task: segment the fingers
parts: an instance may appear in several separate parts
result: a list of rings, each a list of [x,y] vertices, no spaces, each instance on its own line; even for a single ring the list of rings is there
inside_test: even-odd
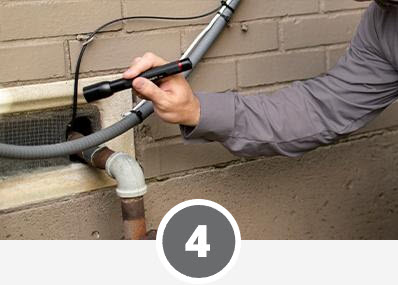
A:
[[[131,64],[130,66],[132,66],[138,63],[142,58],[143,57],[138,57],[134,58],[134,59]]]
[[[160,66],[165,64],[168,62],[167,61],[163,59],[152,53],[147,53],[141,58],[137,58],[134,60],[132,65],[123,75],[124,78],[129,79],[133,78],[137,76],[145,71],[154,67]]]
[[[152,101],[156,104],[160,102],[161,101],[163,101],[166,95],[164,91],[162,90],[150,80],[143,78],[138,78],[133,81],[133,87],[139,94],[142,98]]]

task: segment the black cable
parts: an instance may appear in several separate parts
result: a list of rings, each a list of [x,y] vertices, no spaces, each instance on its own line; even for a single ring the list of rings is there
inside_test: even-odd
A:
[[[195,16],[185,17],[174,17],[152,16],[138,16],[126,17],[113,20],[101,26],[91,33],[85,41],[81,49],[76,65],[75,69],[74,84],[74,88],[72,110],[72,117],[71,121],[68,126],[66,135],[73,129],[77,114],[78,92],[80,72],[80,67],[83,57],[85,51],[89,43],[93,40],[95,35],[105,28],[111,25],[122,21],[142,19],[149,20],[154,20],[177,21],[184,21],[197,19],[206,17],[216,13],[221,7],[227,5],[225,1],[221,1],[221,5],[215,9],[207,13]]]
[[[67,132],[66,136],[68,136],[70,130],[73,129],[77,114],[78,92],[78,86],[80,71],[80,67],[83,55],[87,45],[83,45],[80,52],[77,62],[75,70],[74,85],[73,105],[72,106],[72,118],[70,123],[68,126]]]

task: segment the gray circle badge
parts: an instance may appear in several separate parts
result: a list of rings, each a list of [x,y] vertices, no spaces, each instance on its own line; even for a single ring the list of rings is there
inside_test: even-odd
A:
[[[196,281],[192,283],[206,283],[217,279],[226,272],[233,263],[240,248],[240,233],[236,222],[230,213],[220,205],[210,201],[204,200],[192,200],[181,203],[168,212],[162,221],[158,231],[157,237],[158,249],[162,261],[173,274],[185,281]]]

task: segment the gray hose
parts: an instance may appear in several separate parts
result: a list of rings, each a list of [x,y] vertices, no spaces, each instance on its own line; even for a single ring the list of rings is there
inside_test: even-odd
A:
[[[78,139],[61,143],[49,145],[29,146],[21,146],[4,144],[0,143],[0,157],[14,158],[19,159],[42,159],[68,155],[74,154],[91,147],[99,145],[116,137],[124,133],[141,122],[141,119],[134,113],[109,127],[101,130],[88,136],[83,137]],[[140,108],[141,116],[144,119],[153,113],[153,107],[151,102],[148,102]]]
[[[42,159],[62,156],[71,155],[106,142],[126,132],[132,128],[138,125],[145,119],[153,113],[153,106],[151,102],[146,102],[142,104],[137,112],[129,115],[120,121],[109,127],[85,137],[71,141],[51,145],[25,146],[12,145],[0,143],[0,157],[19,159]],[[234,12],[230,9],[224,7],[219,11],[224,16],[217,19],[213,26],[205,36],[192,51],[189,55],[194,67],[196,66],[213,43],[226,25],[226,21],[223,17],[230,18]],[[241,0],[230,0],[226,2],[235,10]],[[184,74],[188,78],[189,72]],[[140,114],[136,115],[138,111]]]
[[[226,20],[231,18],[233,14],[233,11],[225,7],[221,9],[221,15],[206,35],[195,47],[193,51],[187,55],[183,55],[186,57],[189,57],[194,67],[198,64],[205,54],[213,44],[225,27],[227,23]],[[240,2],[240,0],[233,0],[231,1],[227,1],[229,7],[235,10],[237,9]],[[187,77],[193,70],[185,72],[183,75]]]

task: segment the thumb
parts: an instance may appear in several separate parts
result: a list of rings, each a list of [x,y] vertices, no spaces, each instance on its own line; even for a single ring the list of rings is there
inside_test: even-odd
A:
[[[161,98],[162,98],[164,94],[164,91],[162,90],[155,84],[151,81],[145,78],[140,77],[140,78],[135,79],[133,82],[133,88],[145,99],[156,102]]]

